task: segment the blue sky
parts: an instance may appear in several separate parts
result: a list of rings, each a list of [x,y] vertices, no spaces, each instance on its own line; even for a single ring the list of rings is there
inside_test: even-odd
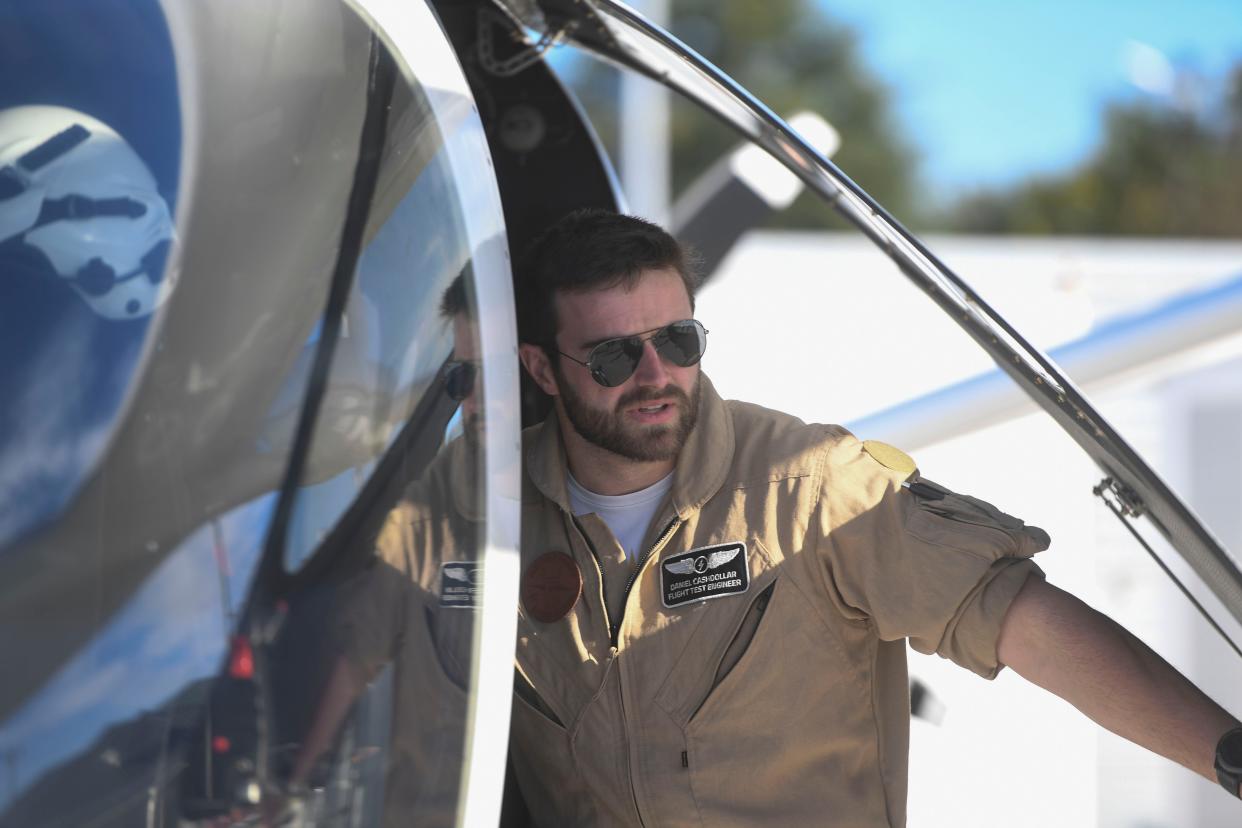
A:
[[[1053,0],[1014,2],[999,0],[817,0],[827,14],[858,32],[861,50],[870,68],[889,83],[908,142],[919,151],[925,180],[946,194],[973,187],[1003,185],[1036,173],[1067,169],[1088,156],[1100,138],[1103,106],[1111,101],[1150,95],[1134,83],[1136,60],[1140,79],[1160,85],[1160,57],[1217,81],[1227,67],[1242,60],[1242,0],[1191,0],[1175,3],[1140,0]]]

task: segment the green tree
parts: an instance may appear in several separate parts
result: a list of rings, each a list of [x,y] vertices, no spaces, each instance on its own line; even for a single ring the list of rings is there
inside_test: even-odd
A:
[[[967,232],[998,233],[1237,237],[1242,235],[1242,63],[1232,71],[1219,107],[1204,113],[1145,103],[1116,104],[1107,111],[1102,145],[1084,164],[1065,174],[1037,178],[1007,190],[977,193],[964,198],[951,210],[943,223],[950,229]]]
[[[915,168],[914,152],[901,140],[891,113],[889,90],[864,66],[853,31],[828,19],[815,3],[804,0],[672,0],[669,27],[672,33],[743,85],[778,114],[787,116],[798,110],[812,109],[831,122],[840,134],[843,143],[834,161],[899,218],[909,219]],[[739,136],[693,105],[675,97],[672,113],[672,168],[674,196],[739,141]],[[574,87],[609,148],[615,151],[617,72],[594,63],[575,72]],[[814,196],[806,193],[789,209],[773,217],[771,225],[788,227],[842,226],[835,212]]]

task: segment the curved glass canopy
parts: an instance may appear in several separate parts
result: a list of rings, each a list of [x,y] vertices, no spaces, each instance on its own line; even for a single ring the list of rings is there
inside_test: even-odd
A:
[[[1142,518],[1169,541],[1237,621],[1242,623],[1242,569],[1197,517],[1108,422],[1052,360],[1028,342],[940,259],[852,180],[754,96],[679,40],[616,0],[498,0],[514,20],[538,35],[542,44],[564,40],[618,65],[641,73],[676,90],[767,151],[871,240],[908,278],[960,326],[1032,400],[1058,423],[1106,475],[1100,489],[1113,510],[1133,521]]]

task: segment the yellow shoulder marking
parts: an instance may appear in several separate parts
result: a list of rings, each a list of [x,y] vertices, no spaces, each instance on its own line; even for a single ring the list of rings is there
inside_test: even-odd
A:
[[[909,475],[916,471],[917,467],[913,459],[901,450],[883,442],[872,440],[867,440],[862,443],[864,451],[880,464],[897,472]]]

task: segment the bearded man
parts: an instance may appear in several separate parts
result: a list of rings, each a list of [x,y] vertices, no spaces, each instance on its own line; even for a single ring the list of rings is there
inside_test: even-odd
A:
[[[906,641],[991,679],[1006,665],[1070,701],[1104,726],[1214,779],[1214,746],[1242,738],[1237,722],[1133,637],[1071,596],[1047,584],[1031,557],[1050,543],[1045,533],[977,499],[960,496],[920,477],[913,461],[897,449],[749,404],[722,400],[699,368],[708,332],[694,317],[695,279],[679,243],[655,225],[627,216],[589,210],[569,215],[538,239],[516,272],[521,362],[540,389],[553,398],[554,413],[524,435],[522,575],[511,752],[515,773],[534,821],[541,826],[630,825],[762,825],[903,826],[905,822],[909,712]]]

